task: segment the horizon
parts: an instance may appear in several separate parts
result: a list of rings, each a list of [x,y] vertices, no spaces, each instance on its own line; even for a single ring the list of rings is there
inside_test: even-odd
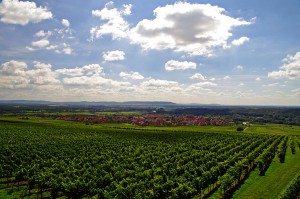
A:
[[[267,3],[256,0],[251,2],[211,1],[203,0],[151,2],[143,0],[139,1],[111,1],[101,2],[94,0],[87,2],[76,0],[66,0],[62,2],[50,1],[39,1],[3,0],[0,4],[0,100],[21,100],[63,102],[128,102],[132,101],[149,102],[170,102],[178,104],[214,104],[228,106],[277,106],[296,107],[300,106],[300,26],[296,26],[300,18],[300,1],[293,0],[285,2],[278,0]]]
[[[137,103],[142,103],[149,106],[153,106],[153,103],[157,104],[161,103],[161,104],[156,106],[163,106],[162,104],[164,103],[169,103],[174,105],[172,106],[178,106],[205,107],[259,107],[264,108],[262,107],[275,108],[281,108],[279,107],[286,108],[300,108],[300,106],[296,105],[278,105],[274,104],[262,105],[255,105],[249,104],[245,105],[239,104],[219,104],[209,103],[205,104],[201,103],[178,103],[170,101],[57,101],[37,100],[24,100],[20,99],[14,100],[4,100],[0,99],[0,104],[7,104],[11,103],[16,104],[20,103],[20,104],[24,103],[28,103],[34,105],[35,101],[37,103],[42,103],[44,102],[45,104],[50,103],[59,103],[63,104],[65,103],[69,104],[76,103],[74,104],[80,103],[84,104],[85,103],[99,103],[99,104],[103,103],[107,104],[112,103],[122,104],[120,105],[121,107],[123,103],[124,105],[122,106],[132,106],[128,104],[125,103],[130,103],[133,105],[137,105],[139,104]],[[113,106],[115,105],[110,105]]]

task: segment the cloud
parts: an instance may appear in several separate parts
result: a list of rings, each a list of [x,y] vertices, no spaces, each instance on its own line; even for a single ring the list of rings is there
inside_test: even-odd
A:
[[[297,52],[294,56],[290,55],[283,59],[284,64],[279,68],[282,70],[277,71],[273,71],[268,73],[268,77],[276,79],[286,78],[291,79],[300,79],[300,52]]]
[[[30,51],[40,50],[44,49],[48,50],[52,50],[56,53],[60,54],[62,53],[67,55],[71,55],[73,53],[73,49],[71,48],[69,44],[65,43],[61,43],[57,45],[51,44],[49,40],[44,38],[40,40],[32,42],[31,45],[32,46],[26,46],[26,49]],[[42,35],[42,33],[38,33],[41,35]]]
[[[23,76],[25,71],[23,70],[27,69],[27,63],[18,61],[12,60],[11,61],[3,63],[0,68],[0,73],[1,75],[10,76]]]
[[[51,64],[41,63],[43,62],[34,61],[33,63],[36,69],[51,69],[52,65]]]
[[[179,70],[196,69],[197,66],[196,63],[192,62],[186,62],[188,61],[181,62],[173,60],[171,60],[165,63],[165,69],[168,71]]]
[[[100,76],[79,76],[77,77],[63,78],[63,83],[67,85],[76,86],[90,86],[106,84],[107,82],[107,80]]]
[[[233,18],[224,14],[226,13],[225,9],[217,6],[213,6],[209,4],[193,4],[185,2],[176,2],[175,4],[162,7],[157,7],[154,11],[155,18],[152,20],[144,19],[138,23],[135,27],[130,30],[130,38],[132,43],[140,45],[144,50],[153,49],[157,50],[170,49],[174,49],[175,51],[182,52],[192,55],[201,55],[208,56],[212,55],[215,47],[220,47],[227,45],[228,39],[232,36],[231,29],[238,26],[249,25],[253,23],[253,22],[246,21],[239,18]]]
[[[35,51],[35,49],[29,46],[26,46],[25,48],[30,51]]]
[[[199,83],[194,84],[192,85],[197,85],[203,87],[214,87],[218,85],[216,83],[208,82],[201,82]]]
[[[123,8],[124,9],[120,12],[124,15],[131,15],[131,11],[132,5],[131,4],[125,5],[124,3]]]
[[[104,86],[113,87],[117,87],[128,86],[132,85],[128,82],[120,82],[105,78],[101,76],[97,75],[92,75],[94,76],[81,76],[77,77],[63,78],[63,82],[65,85],[72,86],[81,86],[86,87],[97,86],[101,86],[106,87]]]
[[[70,22],[66,19],[62,19],[61,23],[62,23],[63,26],[68,27],[70,26]]]
[[[276,87],[280,86],[280,83],[276,82],[278,83],[273,83],[262,85],[262,87]]]
[[[190,93],[190,92],[194,93],[201,92],[210,92],[212,87],[216,87],[217,85],[217,84],[210,82],[201,82],[193,84],[192,84],[188,86],[185,90]]]
[[[10,0],[3,0],[1,4],[0,5],[0,16],[2,16],[0,20],[2,22],[12,24],[26,25],[31,22],[32,23],[38,23],[44,20],[51,19],[53,18],[51,11],[50,11],[45,7],[37,7],[37,5],[33,2],[28,1]]]
[[[68,55],[72,54],[73,50],[70,46],[70,45],[66,43],[61,43],[63,44],[57,45],[48,46],[50,47],[45,49],[50,50],[55,50],[55,52],[60,54],[61,53],[67,54]]]
[[[46,85],[59,84],[60,82],[60,80],[56,79],[55,75],[52,71],[51,69],[52,65],[50,64],[43,63],[36,61],[33,62],[34,66],[34,68],[35,69],[26,71],[26,76],[30,81],[29,83],[33,85]]]
[[[76,88],[81,94],[85,94],[90,97],[90,93],[87,94],[86,90],[92,90],[99,95],[105,93],[111,96],[115,93],[119,93],[121,91],[132,92],[137,86],[125,81],[117,81],[110,79],[104,77],[103,68],[97,64],[91,64],[78,68],[71,68],[69,69],[65,68],[56,70],[52,70],[51,64],[34,61],[31,69],[28,69],[27,63],[14,60],[0,64],[0,88],[11,89],[23,89],[22,92],[30,91],[30,93],[36,93],[40,95],[49,91],[52,92],[47,94],[63,96],[61,95],[71,94],[74,98],[75,96],[73,92]],[[136,76],[133,72],[133,77]],[[121,92],[118,96],[123,94]]]
[[[239,70],[243,70],[244,68],[244,66],[240,65],[239,64],[236,68]]]
[[[251,40],[247,37],[242,37],[238,39],[232,41],[231,44],[235,46],[239,46],[242,45],[247,42]]]
[[[102,10],[94,10],[92,11],[92,15],[98,17],[103,21],[107,22],[99,26],[94,27],[90,30],[91,40],[102,37],[104,35],[112,35],[113,40],[114,39],[118,39],[125,38],[128,36],[129,25],[123,18],[123,16],[130,15],[131,13],[131,9],[132,5],[131,4],[125,5],[124,4],[122,9],[118,9],[114,8],[110,9],[109,7],[113,5],[113,1],[109,1]]]
[[[199,73],[196,73],[189,78],[191,79],[195,79],[203,81],[207,80],[206,79],[203,75]]]
[[[26,88],[29,82],[29,80],[27,78],[23,77],[22,76],[17,78],[13,76],[1,76],[0,81],[0,88],[16,89],[21,88]]]
[[[73,49],[68,46],[62,49],[62,50],[64,53],[69,55],[72,54]]]
[[[127,86],[131,84],[127,82],[120,82],[109,79],[104,78],[103,68],[98,64],[92,64],[86,65],[80,68],[71,68],[69,69],[65,68],[54,70],[52,70],[52,66],[51,64],[34,61],[32,69],[28,69],[27,63],[14,60],[1,64],[0,69],[0,88],[7,88],[11,89],[20,88],[37,89],[42,90],[43,88],[48,90],[59,89],[63,89],[67,86],[83,86],[85,87],[97,85],[98,86],[102,85],[110,87],[118,87]]]
[[[145,81],[140,84],[140,87],[142,91],[176,91],[181,90],[180,85],[179,86],[178,82],[165,80],[155,79],[150,79]]]
[[[51,69],[51,64],[42,63],[37,61],[33,61],[33,68],[32,70],[28,70],[27,65],[25,62],[15,61],[16,60],[12,60],[1,64],[0,71],[0,87],[3,88],[8,88],[12,89],[17,88],[31,88],[35,86],[46,85],[56,85],[60,83],[60,80],[57,79],[55,75]]]
[[[234,27],[253,24],[254,20],[246,21],[240,18],[234,18],[227,15],[225,9],[217,6],[213,6],[209,4],[193,4],[185,2],[177,2],[172,5],[167,5],[163,7],[157,7],[154,11],[155,19],[144,19],[137,23],[135,27],[131,28],[128,23],[124,20],[124,16],[131,14],[131,4],[123,5],[122,8],[111,8],[114,4],[110,0],[102,10],[93,10],[92,15],[97,17],[106,22],[99,26],[94,27],[90,30],[91,40],[95,38],[99,38],[105,35],[111,35],[113,39],[119,39],[126,38],[130,39],[131,43],[140,45],[145,50],[153,49],[158,50],[171,49],[180,52],[184,52],[191,56],[195,56],[200,55],[205,56],[209,56],[213,55],[215,47],[228,47],[228,40],[232,35],[231,31]],[[233,45],[240,45],[250,40],[248,37],[242,37],[233,41]]]
[[[232,78],[228,76],[226,76],[222,79],[226,80],[230,80]]]
[[[124,72],[120,72],[119,76],[120,74],[120,78],[121,76],[123,79],[127,79],[140,80],[145,78],[142,76],[142,75],[137,72],[134,72],[132,71],[128,73]]]
[[[48,37],[52,35],[52,32],[50,31],[45,32],[44,30],[41,30],[35,33],[36,38],[37,37]]]
[[[298,89],[293,89],[291,92],[295,95],[300,95],[300,88],[296,88]]]
[[[261,81],[261,79],[262,78],[258,77],[254,80],[259,81]]]
[[[115,51],[108,51],[103,53],[103,57],[104,61],[111,61],[124,60],[125,58],[125,53],[122,51],[117,50]]]
[[[83,71],[82,68],[70,68],[72,69],[66,68],[61,68],[63,69],[59,69],[55,70],[56,73],[61,75],[70,76],[79,76],[83,75]]]
[[[55,52],[56,53],[69,55],[73,54],[73,50],[69,44],[65,42],[64,43],[65,39],[71,39],[75,38],[72,35],[72,30],[69,28],[70,24],[68,20],[64,18],[61,22],[61,26],[64,26],[61,28],[57,28],[50,31],[40,30],[34,34],[35,37],[39,37],[43,38],[37,41],[33,41],[30,46],[26,46],[26,49],[30,51],[41,50],[50,50]]]
[[[88,64],[90,65],[86,65],[80,68],[64,68],[55,70],[55,74],[56,73],[60,75],[69,76],[89,76],[97,74],[98,75],[104,75],[103,71],[103,67],[98,64]]]
[[[32,44],[32,46],[42,48],[47,46],[51,43],[46,39],[42,39],[37,41],[32,42],[31,46]]]

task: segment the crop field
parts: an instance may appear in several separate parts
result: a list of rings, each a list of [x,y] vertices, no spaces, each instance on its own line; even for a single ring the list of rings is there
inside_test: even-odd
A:
[[[260,190],[276,189],[279,194],[275,196],[265,195],[265,198],[289,197],[299,193],[299,186],[300,155],[300,126],[276,125],[271,124],[249,126],[242,132],[236,132],[236,126],[194,126],[158,127],[150,126],[144,127],[127,124],[88,124],[81,122],[75,122],[46,119],[23,119],[4,117],[0,117],[0,198],[205,198],[209,197],[224,198],[259,198],[260,193],[253,193],[252,188],[257,189],[253,180],[260,184]],[[277,174],[283,174],[286,169],[290,169],[281,180],[282,184],[274,185]],[[242,192],[248,194],[239,196]],[[242,188],[246,191],[239,192]]]

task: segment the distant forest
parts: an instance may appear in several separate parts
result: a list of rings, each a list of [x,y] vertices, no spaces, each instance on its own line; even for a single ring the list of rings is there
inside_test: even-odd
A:
[[[256,107],[251,108],[237,107],[233,107],[221,108],[223,107],[198,108],[192,107],[194,108],[178,108],[171,110],[166,111],[165,109],[161,109],[156,113],[165,114],[184,115],[207,116],[221,116],[234,121],[241,121],[239,122],[248,121],[254,123],[272,123],[283,124],[296,125],[300,125],[300,108],[296,108],[274,107],[270,108]]]

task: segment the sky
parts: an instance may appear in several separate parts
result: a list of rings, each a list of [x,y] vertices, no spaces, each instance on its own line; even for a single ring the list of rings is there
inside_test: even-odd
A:
[[[0,5],[0,100],[91,101],[168,101],[178,103],[218,104],[229,105],[281,105],[300,106],[300,0],[283,1],[279,0],[267,1],[256,0],[250,1],[243,0],[179,1],[118,0],[113,1],[85,0],[66,0],[62,1],[48,0],[25,1],[17,0],[1,0]]]

